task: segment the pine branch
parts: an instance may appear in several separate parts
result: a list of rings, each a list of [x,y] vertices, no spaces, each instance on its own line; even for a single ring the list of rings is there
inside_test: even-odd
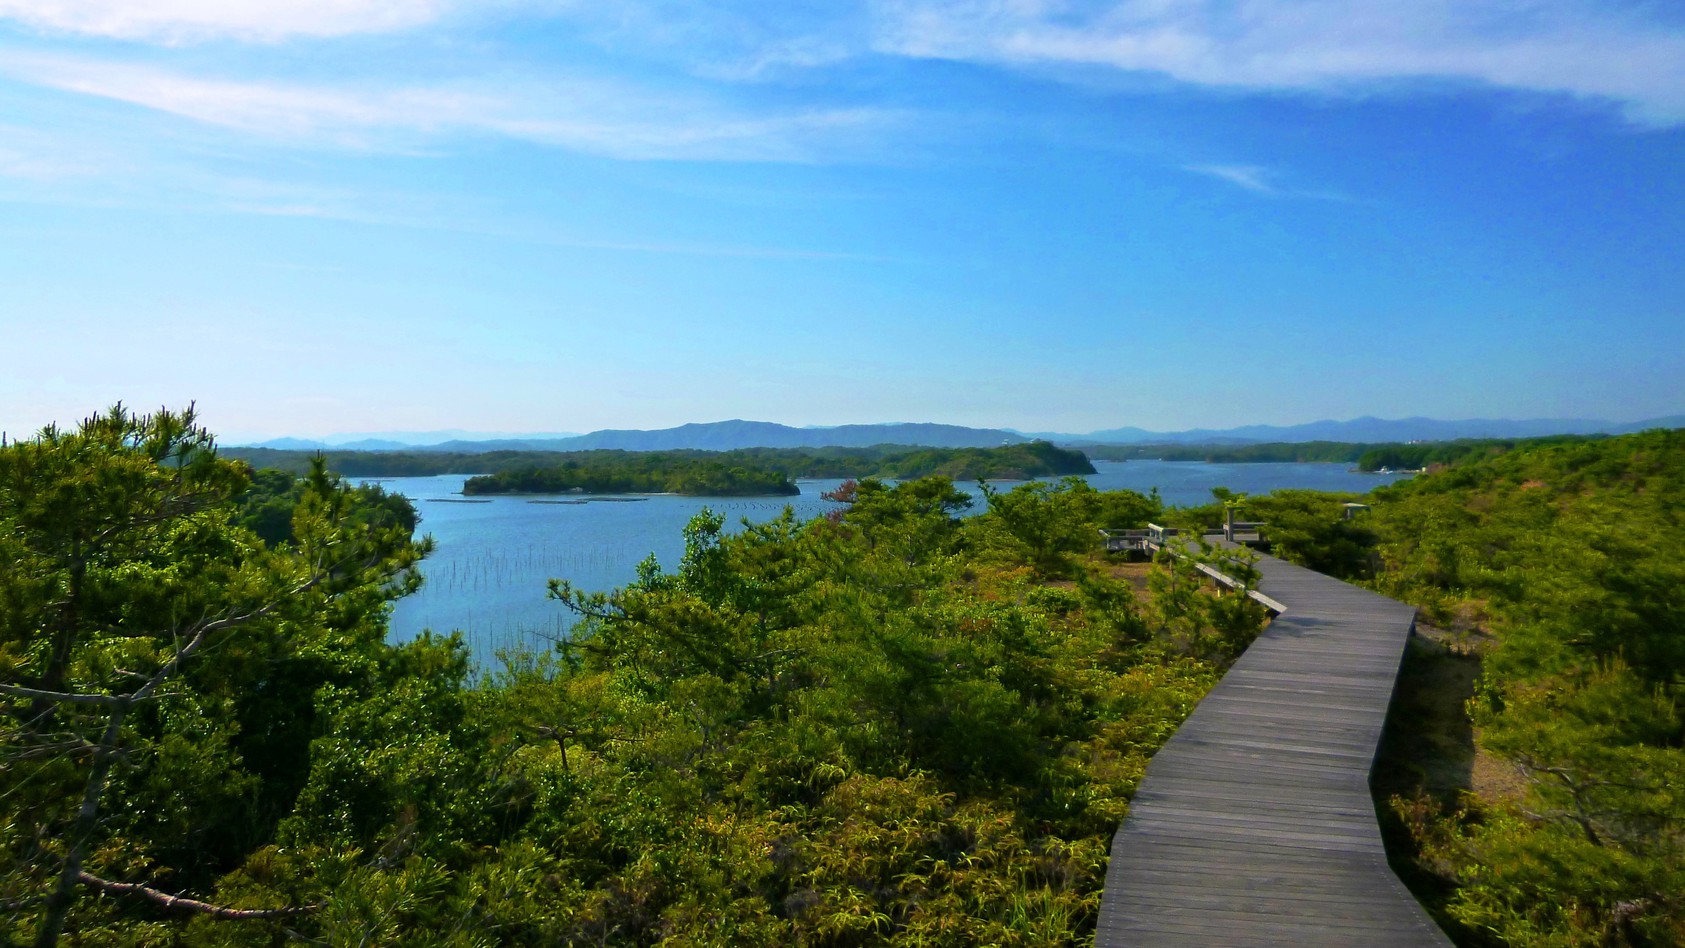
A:
[[[314,912],[322,908],[320,904],[272,909],[236,909],[181,896],[172,895],[142,884],[117,882],[103,879],[85,871],[80,871],[77,876],[81,882],[100,891],[120,895],[138,896],[166,908],[189,910],[224,920],[256,920],[296,916]]]
[[[58,692],[0,683],[0,695],[61,703],[113,706],[123,703],[132,703],[132,699],[111,695]]]

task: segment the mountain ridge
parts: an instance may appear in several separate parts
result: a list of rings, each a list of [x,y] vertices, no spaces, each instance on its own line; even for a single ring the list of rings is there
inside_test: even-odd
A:
[[[1063,444],[1236,444],[1321,441],[1368,443],[1456,440],[1466,438],[1512,438],[1567,434],[1622,434],[1653,428],[1685,428],[1685,415],[1673,415],[1625,424],[1591,419],[1479,419],[1443,420],[1421,417],[1388,420],[1369,416],[1342,421],[1329,419],[1289,426],[1252,425],[1229,428],[1157,432],[1135,427],[1121,427],[1080,434],[1045,432],[1029,433],[1000,428],[980,428],[924,422],[861,424],[800,428],[777,423],[739,419],[686,424],[664,429],[606,429],[573,436],[454,438],[431,444],[416,444],[372,435],[357,439],[339,434],[318,439],[280,438],[238,446],[298,450],[409,451],[475,453],[505,450],[543,451],[616,450],[728,450],[758,447],[784,448],[861,447],[889,444],[935,447],[989,447],[1041,439]],[[457,430],[438,434],[476,434]]]

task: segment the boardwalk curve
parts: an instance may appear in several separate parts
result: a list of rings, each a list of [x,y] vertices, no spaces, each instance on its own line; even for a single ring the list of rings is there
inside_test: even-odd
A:
[[[1096,937],[1097,946],[1447,946],[1451,944],[1388,867],[1368,782],[1402,656],[1414,622],[1414,608],[1266,555],[1259,560],[1260,590],[1284,608],[1152,760],[1113,844]]]

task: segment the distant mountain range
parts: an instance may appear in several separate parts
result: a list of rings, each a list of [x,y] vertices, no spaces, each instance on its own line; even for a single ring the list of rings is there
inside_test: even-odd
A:
[[[402,431],[347,433],[331,435],[316,439],[285,437],[244,446],[270,448],[278,450],[324,450],[329,449],[359,451],[401,451],[458,441],[481,442],[495,440],[544,440],[563,439],[580,436],[575,432],[519,433],[501,432],[478,432],[462,429],[444,429],[429,431]]]
[[[1585,419],[1479,419],[1452,421],[1421,418],[1390,420],[1367,417],[1344,421],[1327,420],[1292,426],[1253,425],[1234,428],[1157,432],[1129,427],[1080,434],[1024,432],[927,423],[866,424],[798,428],[775,423],[738,420],[689,424],[658,430],[603,430],[581,435],[509,435],[463,431],[407,432],[331,436],[320,439],[279,438],[247,446],[288,450],[413,451],[475,453],[503,450],[564,451],[607,449],[642,451],[685,449],[724,450],[753,447],[797,448],[852,447],[892,444],[943,447],[987,447],[1043,439],[1065,444],[1238,444],[1276,442],[1336,441],[1361,443],[1453,440],[1463,438],[1511,438],[1566,434],[1620,434],[1648,429],[1685,427],[1685,414],[1627,424]],[[432,436],[447,436],[433,442],[414,440]]]
[[[472,453],[506,450],[539,451],[573,451],[607,449],[638,451],[689,449],[724,450],[753,447],[866,447],[883,444],[947,447],[985,447],[1028,442],[1032,437],[1002,429],[982,429],[932,423],[866,424],[801,428],[766,422],[733,420],[709,423],[696,423],[658,430],[602,430],[582,435],[551,437],[477,437],[450,439],[428,444],[401,443],[384,439],[348,440],[340,436],[315,440],[280,438],[247,446],[288,450],[319,450],[414,451]]]
[[[1685,414],[1624,424],[1591,419],[1536,419],[1532,420],[1476,419],[1450,421],[1418,417],[1394,420],[1365,417],[1344,421],[1326,420],[1291,426],[1254,425],[1228,429],[1197,429],[1175,432],[1154,432],[1136,428],[1117,428],[1078,436],[1053,435],[1050,440],[1072,443],[1122,444],[1143,443],[1189,444],[1230,444],[1323,441],[1360,443],[1457,440],[1467,438],[1517,438],[1567,434],[1622,434],[1654,428],[1685,428]]]

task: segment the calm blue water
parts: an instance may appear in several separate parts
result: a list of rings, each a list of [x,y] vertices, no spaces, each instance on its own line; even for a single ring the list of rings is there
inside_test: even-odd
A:
[[[479,661],[491,664],[498,649],[518,645],[539,647],[565,634],[573,618],[560,604],[544,598],[548,578],[563,578],[589,590],[608,590],[633,580],[637,563],[653,553],[666,568],[675,567],[683,553],[682,527],[704,506],[726,516],[728,525],[776,518],[788,503],[805,520],[834,507],[818,496],[841,482],[834,480],[801,480],[799,498],[701,498],[670,496],[590,500],[586,503],[541,503],[560,498],[490,497],[464,503],[460,493],[465,475],[434,477],[381,479],[383,487],[413,500],[423,520],[419,532],[432,535],[437,548],[421,567],[426,580],[420,592],[397,603],[390,627],[393,640],[408,640],[426,629],[463,631]],[[1159,490],[1168,505],[1192,505],[1210,502],[1212,486],[1257,495],[1284,487],[1363,492],[1401,476],[1353,474],[1340,464],[1209,464],[1194,462],[1095,462],[1099,472],[1086,478],[1097,489]]]

